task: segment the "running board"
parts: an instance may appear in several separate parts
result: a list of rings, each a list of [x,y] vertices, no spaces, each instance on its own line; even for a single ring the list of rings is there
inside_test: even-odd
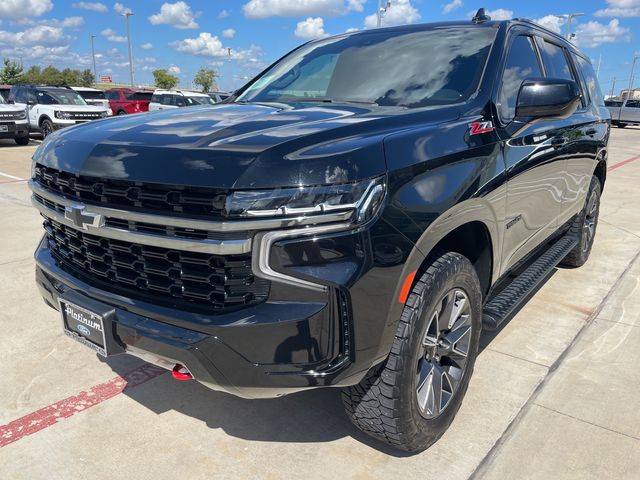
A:
[[[525,270],[519,275],[505,288],[485,305],[483,312],[483,326],[488,330],[495,330],[526,300],[536,287],[549,273],[552,269],[558,265],[575,246],[579,242],[575,236],[566,235],[558,240]]]

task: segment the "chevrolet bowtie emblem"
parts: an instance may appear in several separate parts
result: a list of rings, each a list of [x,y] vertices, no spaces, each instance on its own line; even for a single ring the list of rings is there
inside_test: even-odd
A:
[[[96,228],[102,227],[105,222],[103,215],[86,211],[86,206],[82,204],[73,204],[70,206],[65,207],[65,218],[71,221],[75,226],[86,230],[90,226]]]

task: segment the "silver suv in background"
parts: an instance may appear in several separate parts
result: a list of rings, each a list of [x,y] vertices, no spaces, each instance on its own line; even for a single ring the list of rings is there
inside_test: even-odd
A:
[[[106,117],[108,113],[106,107],[88,105],[80,95],[69,87],[58,87],[23,85],[11,87],[10,96],[10,101],[27,104],[27,111],[30,130],[42,133],[44,138],[54,131],[60,128]]]
[[[87,87],[80,87],[72,86],[71,88],[79,94],[85,101],[88,105],[92,105],[102,107],[106,109],[109,116],[114,115],[110,107],[109,101],[106,97],[104,91],[98,89]]]
[[[211,105],[215,104],[214,100],[206,93],[181,90],[168,90],[158,89],[154,91],[151,102],[149,105],[149,111],[154,111],[184,107],[203,105]]]
[[[628,125],[640,125],[640,99],[630,99],[625,101],[617,100],[606,100],[605,105],[611,114],[612,121],[612,125],[616,126],[620,128],[624,128]]]

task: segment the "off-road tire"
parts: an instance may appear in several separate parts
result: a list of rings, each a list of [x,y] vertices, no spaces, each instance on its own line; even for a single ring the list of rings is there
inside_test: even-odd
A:
[[[53,133],[54,129],[53,123],[49,119],[45,118],[41,123],[40,126],[42,134],[43,139],[45,138],[52,133]]]
[[[601,191],[600,181],[594,176],[591,178],[589,190],[586,197],[584,207],[574,220],[569,230],[569,234],[574,235],[579,239],[578,243],[561,262],[561,266],[572,267],[580,267],[588,260],[593,244],[595,237],[598,221]],[[593,222],[593,231],[591,235],[586,235],[587,222]],[[592,198],[595,203],[593,209],[591,204]]]
[[[14,140],[17,145],[24,146],[28,145],[30,141],[30,139],[29,135],[25,135],[27,136],[23,136],[15,137]]]
[[[412,452],[424,450],[437,441],[447,429],[458,411],[470,380],[478,350],[481,322],[482,297],[480,284],[474,267],[466,257],[454,252],[450,252],[428,258],[416,280],[404,306],[390,353],[385,363],[371,370],[360,384],[342,390],[342,398],[346,412],[353,424],[363,432],[402,450]],[[438,306],[439,299],[453,288],[460,288],[467,294],[471,308],[471,339],[465,369],[457,388],[446,407],[437,417],[428,419],[421,414],[417,399],[416,384],[416,371],[429,319]]]

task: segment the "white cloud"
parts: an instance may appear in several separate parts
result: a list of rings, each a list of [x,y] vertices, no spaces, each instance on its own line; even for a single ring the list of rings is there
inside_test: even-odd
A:
[[[100,32],[102,36],[103,36],[109,41],[117,43],[125,43],[128,41],[127,40],[126,36],[122,36],[118,35],[115,31],[110,28],[106,28],[108,29],[105,29]]]
[[[81,9],[86,10],[92,11],[100,13],[104,13],[108,11],[108,7],[104,4],[97,2],[78,2],[72,4],[73,8]]]
[[[178,41],[171,42],[170,45],[179,52],[208,57],[228,57],[228,49],[222,45],[222,43],[217,36],[212,36],[211,33],[205,32],[201,32],[197,38],[189,38]]]
[[[514,12],[511,10],[500,8],[493,10],[486,10],[486,14],[490,16],[492,20],[509,20],[513,18]],[[475,11],[474,14],[475,16]]]
[[[447,14],[457,9],[462,7],[464,5],[462,0],[452,0],[451,2],[446,4],[442,6],[442,12],[443,14]]]
[[[218,19],[222,19],[226,18],[231,14],[226,9],[222,9],[224,10],[220,11],[217,17]]]
[[[619,16],[622,17],[640,17],[640,0],[606,0],[608,7],[595,12],[594,16],[607,17]]]
[[[606,43],[630,42],[632,37],[631,33],[629,28],[621,27],[618,19],[613,19],[607,24],[603,24],[596,21],[591,21],[584,24],[579,24],[575,31],[576,37],[574,42],[581,47],[594,48]]]
[[[324,23],[323,18],[319,17],[313,18],[309,16],[306,20],[298,22],[294,33],[296,37],[301,38],[306,40],[310,40],[320,38],[327,36],[327,34],[324,30]]]
[[[175,3],[164,3],[161,7],[160,12],[149,17],[150,23],[154,25],[167,24],[179,29],[191,29],[198,28],[198,24],[194,21],[196,16],[192,11],[190,6],[182,0]]]
[[[361,29],[354,27],[349,27],[351,28],[347,28],[344,33],[350,33],[359,31]]]
[[[243,6],[244,15],[249,18],[256,19],[261,19],[274,16],[279,16],[290,17],[316,15],[333,16],[342,15],[352,11],[362,11],[365,0],[251,0]]]
[[[564,18],[561,18],[555,15],[546,15],[546,16],[533,20],[538,24],[556,33],[561,34],[563,26],[565,22]]]
[[[223,37],[228,38],[234,38],[236,33],[236,30],[232,28],[228,28],[228,29],[223,30],[222,35]]]
[[[114,4],[113,8],[115,12],[119,14],[132,13],[132,11],[130,8],[126,7],[121,3],[120,4],[119,2]]]
[[[145,50],[148,50],[153,48],[153,44],[148,42],[143,44],[139,47]]]
[[[180,67],[173,65],[166,70],[170,73],[176,75],[181,73]]]
[[[51,0],[0,0],[0,19],[17,19],[29,17],[40,16],[49,11],[53,8],[53,4]]]
[[[44,25],[38,25],[20,32],[11,32],[0,30],[0,44],[7,44],[7,46],[19,47],[26,46],[51,46],[60,45],[68,40],[65,36],[62,28]]]
[[[62,20],[60,23],[61,26],[67,28],[75,28],[84,25],[84,18],[80,16],[71,16],[73,17],[68,17]]]
[[[384,26],[390,26],[415,23],[420,20],[421,16],[417,9],[411,4],[411,0],[395,0],[383,15],[381,25]],[[375,12],[365,18],[364,24],[368,28],[375,28],[377,25],[377,16]]]

